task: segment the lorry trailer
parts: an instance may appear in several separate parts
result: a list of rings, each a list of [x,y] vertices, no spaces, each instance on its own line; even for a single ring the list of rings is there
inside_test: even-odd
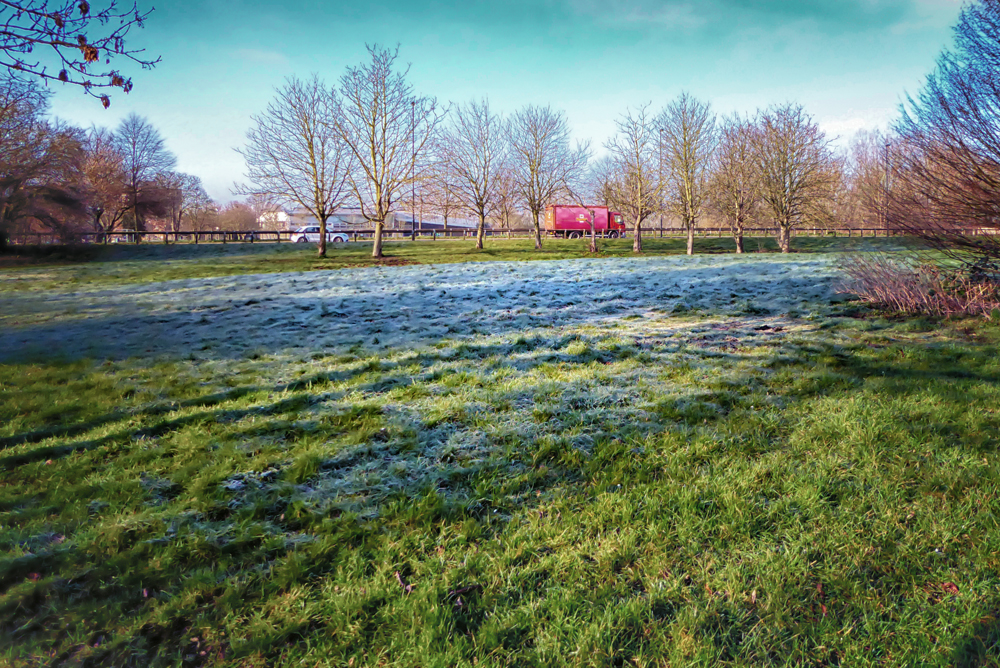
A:
[[[546,208],[545,221],[545,231],[547,235],[574,239],[589,235],[591,227],[591,211],[593,211],[595,233],[599,236],[611,238],[617,238],[623,235],[626,229],[622,215],[604,206],[551,205]]]

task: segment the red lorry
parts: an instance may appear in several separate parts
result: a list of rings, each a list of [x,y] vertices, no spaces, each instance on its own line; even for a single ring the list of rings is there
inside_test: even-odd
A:
[[[615,212],[604,206],[549,205],[546,210],[545,221],[545,231],[547,235],[568,238],[579,238],[590,234],[591,216],[591,209],[594,214],[594,224],[596,235],[604,237],[617,238],[623,235],[626,229],[623,217],[620,213]]]

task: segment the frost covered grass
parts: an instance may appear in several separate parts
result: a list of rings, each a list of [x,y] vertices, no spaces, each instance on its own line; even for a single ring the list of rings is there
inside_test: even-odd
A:
[[[425,282],[423,293],[452,281],[480,285],[454,305],[457,323],[480,323],[445,337],[367,331],[362,343],[293,343],[249,352],[214,345],[194,356],[128,347],[122,359],[78,359],[70,342],[30,361],[10,354],[0,368],[0,661],[15,665],[169,666],[342,666],[987,665],[998,654],[1000,597],[1000,461],[996,459],[1000,329],[988,322],[885,321],[852,304],[830,304],[828,266],[810,256],[752,266],[725,257],[678,269],[673,259],[648,259],[641,275],[616,260],[537,264],[532,279],[500,279],[511,264],[498,264],[480,277],[458,265]],[[610,275],[631,288],[628,301],[603,300],[558,307],[575,282]],[[136,318],[167,308],[162,285],[127,303]],[[52,309],[45,322],[83,327],[100,314]],[[526,325],[500,316],[522,308],[545,317]],[[407,300],[378,302],[357,281],[353,298],[403,308]],[[429,299],[406,322],[436,321]],[[409,268],[364,270],[391,272],[398,287],[409,282]],[[345,299],[296,284],[319,303]],[[778,286],[741,297],[736,286]],[[488,309],[485,294],[507,291]],[[258,292],[251,281],[232,293]],[[549,285],[532,296],[527,283]]]
[[[833,255],[778,256],[763,254],[743,257],[730,254],[717,256],[620,258],[525,262],[486,262],[361,268],[350,271],[271,274],[183,280],[124,286],[98,286],[68,290],[18,292],[0,297],[0,360],[61,357],[125,358],[132,355],[203,358],[234,357],[281,351],[381,350],[507,332],[529,332],[537,328],[569,327],[658,313],[806,315],[830,298],[837,275]]]
[[[0,293],[36,289],[76,289],[98,285],[117,285],[248,274],[332,270],[373,266],[370,244],[361,242],[329,247],[327,259],[318,259],[312,244],[230,243],[163,245],[157,244],[87,247],[76,253],[21,257],[0,255]],[[485,250],[477,251],[472,240],[386,241],[384,264],[440,264],[477,261],[524,261],[590,258],[585,240],[546,239],[543,250],[535,251],[531,239],[488,239]],[[802,252],[834,252],[859,249],[894,250],[906,242],[899,238],[803,238],[795,240],[795,248]],[[676,239],[660,239],[653,237],[643,241],[646,256],[685,254],[685,241]],[[695,241],[697,253],[732,253],[736,247],[731,239],[706,238]],[[632,240],[601,240],[601,257],[631,257]],[[749,238],[747,242],[747,251],[777,252],[777,246],[772,239]]]

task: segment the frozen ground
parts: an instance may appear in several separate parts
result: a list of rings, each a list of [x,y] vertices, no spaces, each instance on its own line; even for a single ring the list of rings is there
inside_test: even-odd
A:
[[[302,350],[334,352],[354,347],[377,348],[422,344],[481,335],[607,324],[634,318],[664,320],[694,311],[707,316],[749,316],[771,320],[802,315],[831,298],[837,275],[834,256],[715,256],[430,265],[196,279],[88,290],[25,292],[0,296],[0,360],[13,361],[42,357],[126,358],[136,356],[244,356],[256,353]]]

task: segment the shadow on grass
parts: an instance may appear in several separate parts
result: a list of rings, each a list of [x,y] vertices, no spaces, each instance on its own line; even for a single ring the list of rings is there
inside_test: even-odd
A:
[[[967,641],[963,643],[956,652],[953,663],[954,668],[989,668],[1000,665],[1000,609],[994,608],[978,623]]]
[[[612,479],[654,482],[665,472],[643,459],[632,439],[606,437],[587,454],[535,441],[509,444],[499,464],[454,471],[445,485],[405,487],[379,501],[378,517],[366,520],[335,509],[314,510],[297,501],[288,486],[267,482],[254,489],[260,503],[243,503],[238,493],[216,492],[192,506],[173,491],[155,513],[133,503],[107,518],[97,506],[86,523],[101,529],[89,537],[94,545],[35,544],[26,556],[0,559],[0,589],[8,598],[0,609],[0,630],[13,644],[57,647],[54,665],[87,661],[92,665],[166,665],[180,656],[195,656],[185,665],[196,665],[216,655],[220,664],[258,652],[275,663],[284,650],[328,631],[320,621],[307,619],[276,628],[237,652],[221,640],[205,640],[200,631],[230,615],[245,615],[298,589],[308,588],[351,563],[370,576],[379,541],[414,533],[420,540],[446,532],[471,531],[473,546],[501,537],[511,519],[537,513],[542,496],[561,488],[587,498],[607,489]],[[0,459],[2,470],[112,445],[98,467],[114,467],[118,458],[143,447],[142,437],[162,436],[198,423],[230,423],[252,416],[273,417],[295,413],[340,396],[325,386],[358,379],[370,372],[384,375],[350,389],[376,395],[434,379],[428,367],[465,358],[476,365],[499,356],[553,348],[551,355],[518,362],[522,372],[553,361],[574,365],[619,361],[643,354],[634,346],[576,356],[554,350],[569,341],[526,336],[512,345],[461,343],[451,348],[269,386],[253,385],[203,397],[164,403],[131,413],[113,412],[84,424],[63,424],[47,437],[36,431],[10,437],[7,448],[54,436],[77,435],[124,418],[156,418],[187,407],[211,409],[55,448],[39,448]],[[793,366],[805,375],[786,407],[832,392],[829,385],[805,377],[809,364],[787,361],[804,353],[825,363],[850,386],[877,379],[887,390],[905,396],[944,381],[998,383],[1000,376],[978,370],[984,351],[951,360],[952,366],[927,367],[926,361],[883,360],[835,345],[774,345],[771,368]],[[769,387],[766,379],[743,377],[720,383],[710,379],[697,393],[703,405],[716,405],[718,412],[686,411],[684,404],[694,393],[677,396],[663,406],[661,431],[710,429],[740,404],[740,384]],[[436,602],[440,624],[451,626],[457,637],[474,636],[487,621],[473,582],[444,591]],[[3,499],[12,524],[58,517],[82,501],[68,491],[61,504],[33,508],[31,496]],[[367,596],[355,633],[366,642],[376,643],[384,631],[379,615],[396,600],[377,591]],[[979,628],[956,657],[956,666],[981,666],[998,642],[994,620]],[[557,587],[541,563],[546,554],[524,553],[521,566],[535,575],[530,592]],[[724,617],[712,620],[717,644],[739,646],[737,623]],[[320,474],[336,476],[343,467],[383,461],[374,456],[337,462],[304,477],[308,485]],[[644,627],[622,628],[619,642],[632,652],[644,648]],[[229,408],[225,405],[261,393],[294,394],[247,408]],[[288,424],[250,426],[238,437],[284,435]],[[514,628],[498,644],[531,642],[529,630]],[[76,491],[98,500],[109,494],[97,480]],[[323,439],[357,426],[347,422],[335,424]],[[410,577],[408,557],[395,565],[404,581]],[[379,432],[370,428],[365,443],[378,449]],[[673,620],[679,611],[662,606],[657,614]],[[67,647],[62,634],[86,639]],[[957,425],[944,425],[957,440],[963,437]],[[413,374],[415,365],[426,375]]]

